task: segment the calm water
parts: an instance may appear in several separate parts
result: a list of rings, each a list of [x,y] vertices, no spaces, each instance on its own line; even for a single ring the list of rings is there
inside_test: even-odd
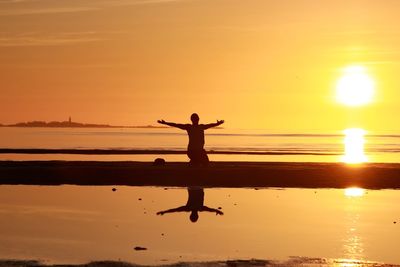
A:
[[[78,263],[96,260],[120,260],[145,264],[159,264],[183,261],[205,261],[235,259],[285,259],[290,256],[296,256],[351,260],[359,260],[400,264],[400,256],[397,251],[400,244],[400,192],[391,190],[374,191],[354,190],[316,190],[294,189],[281,190],[263,189],[212,189],[191,188],[198,193],[204,192],[204,206],[220,211],[224,215],[216,215],[215,211],[201,211],[196,223],[189,220],[190,213],[185,211],[157,215],[158,212],[187,205],[188,189],[181,188],[117,187],[117,191],[112,191],[112,187],[46,186],[2,186],[0,188],[0,258],[29,259],[39,259],[49,263]],[[133,250],[137,246],[148,248],[143,251]],[[336,265],[341,266],[359,266],[355,265]]]
[[[254,151],[266,153],[263,155],[210,155],[210,160],[221,161],[322,161],[326,162],[341,161],[345,150],[345,137],[342,131],[326,134],[291,134],[271,133],[264,130],[246,130],[213,129],[206,131],[206,149],[218,151],[245,151],[250,152]],[[151,149],[174,150],[184,150],[187,145],[186,132],[170,128],[164,129],[95,129],[73,128],[0,128],[0,148],[87,148],[118,149]],[[364,137],[363,152],[369,162],[400,162],[400,135],[379,135],[366,132],[368,134]],[[75,155],[30,155],[0,154],[0,160],[9,159],[19,160],[28,159],[67,159],[90,160],[152,160],[159,155],[93,155],[89,156]],[[184,161],[188,159],[185,155],[162,155],[166,160],[175,161]],[[278,152],[283,155],[267,155]],[[301,152],[305,155],[297,155]]]
[[[366,191],[361,189],[353,190],[319,190],[297,189],[278,190],[266,189],[241,189],[118,187],[116,191],[107,186],[12,186],[0,185],[0,259],[38,259],[50,263],[79,263],[96,260],[120,260],[144,264],[164,264],[183,261],[206,261],[253,258],[283,260],[290,256],[311,257],[334,260],[342,263],[333,266],[362,266],[350,264],[354,260],[370,261],[400,264],[400,256],[396,251],[400,244],[400,192],[394,190]],[[348,138],[357,150],[352,151],[352,146],[346,148],[346,138],[341,132],[329,134],[280,134],[257,131],[215,129],[207,132],[206,141],[206,150],[227,151],[259,151],[266,155],[210,155],[210,160],[265,161],[341,161],[346,150],[355,155],[362,153],[370,162],[399,162],[400,136],[392,135],[366,135],[363,140]],[[186,133],[172,129],[102,129],[0,128],[0,148],[80,148],[184,150],[187,144]],[[96,160],[152,160],[160,155],[50,155],[0,154],[0,160],[53,159]],[[197,221],[192,223],[188,206],[203,207],[203,211],[198,213]],[[186,155],[162,155],[168,161],[187,161]],[[143,251],[133,250],[137,246],[148,248]],[[277,151],[283,155],[268,155]],[[170,210],[162,215],[156,213]]]

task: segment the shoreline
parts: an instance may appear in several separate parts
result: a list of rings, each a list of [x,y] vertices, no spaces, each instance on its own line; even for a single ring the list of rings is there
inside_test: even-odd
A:
[[[154,166],[152,162],[122,161],[105,162],[101,161],[0,161],[0,185],[61,185],[65,184],[76,185],[107,185],[146,186],[174,186],[183,187],[192,186],[233,188],[238,187],[316,188],[338,188],[359,187],[367,189],[400,189],[400,163],[367,163],[360,165],[347,165],[343,163],[278,162],[211,162],[207,167],[194,167],[185,162],[169,162],[161,166]]]
[[[79,149],[71,148],[61,149],[39,148],[0,148],[0,154],[61,154],[84,155],[175,155],[177,154],[184,155],[188,154],[186,150],[160,149]],[[320,156],[331,155],[335,156],[343,155],[340,153],[330,152],[300,151],[276,151],[272,150],[268,151],[248,151],[216,150],[208,150],[206,154],[234,155],[311,155]]]

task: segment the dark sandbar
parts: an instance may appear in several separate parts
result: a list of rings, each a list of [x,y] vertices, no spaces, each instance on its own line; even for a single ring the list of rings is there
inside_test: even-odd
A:
[[[130,161],[120,162],[76,161],[0,161],[0,184],[54,185],[68,184],[79,185],[120,185],[143,186],[193,186],[216,187],[271,187],[320,188],[344,188],[354,186],[370,189],[395,189],[400,188],[400,164],[365,164],[358,166],[348,165],[341,163],[308,163],[264,162],[212,162],[206,167],[191,167],[188,163],[178,162],[167,163],[162,166],[153,166],[153,162],[134,162]]]

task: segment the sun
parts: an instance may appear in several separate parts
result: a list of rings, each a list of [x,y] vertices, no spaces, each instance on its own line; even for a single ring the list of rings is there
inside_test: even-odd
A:
[[[358,66],[352,66],[345,69],[345,73],[339,80],[337,84],[336,91],[337,101],[348,106],[361,106],[369,103],[372,101],[374,94],[374,83],[372,79],[365,73],[365,68]]]

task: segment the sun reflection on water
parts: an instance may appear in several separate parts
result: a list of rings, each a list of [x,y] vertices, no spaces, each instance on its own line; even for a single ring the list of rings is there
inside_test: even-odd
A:
[[[368,262],[356,260],[348,259],[339,259],[334,262],[333,266],[342,267],[359,267],[366,266],[367,263],[368,265]]]
[[[344,191],[345,196],[350,197],[362,197],[365,193],[365,189],[356,187],[352,187],[350,188],[346,188]]]
[[[344,195],[349,198],[347,199],[345,208],[347,212],[346,211],[345,221],[347,225],[343,240],[343,258],[338,262],[338,266],[346,267],[359,266],[365,266],[364,257],[364,243],[361,235],[359,231],[360,219],[360,206],[362,199],[366,192],[366,190],[362,188],[355,187],[351,187],[344,190]]]
[[[344,155],[342,158],[343,162],[351,164],[355,164],[362,163],[368,161],[368,160],[364,152],[364,145],[365,141],[364,137],[365,133],[365,130],[357,128],[350,128],[345,130],[344,131],[345,136],[344,141]]]

